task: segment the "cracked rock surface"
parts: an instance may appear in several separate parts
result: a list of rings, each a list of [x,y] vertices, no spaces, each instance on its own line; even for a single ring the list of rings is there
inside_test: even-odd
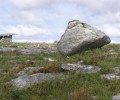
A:
[[[21,76],[15,79],[12,79],[11,82],[13,86],[19,89],[24,89],[29,87],[35,84],[41,83],[47,80],[58,78],[63,78],[64,76],[64,74],[60,73],[59,74],[53,73],[36,73],[38,74],[28,75]]]
[[[66,56],[76,53],[76,52],[85,50],[89,49],[98,48],[103,46],[111,42],[110,38],[103,32],[85,23],[81,22],[78,20],[72,20],[74,21],[70,21],[68,24],[67,28],[65,32],[62,36],[60,40],[57,45],[57,47],[60,53]]]
[[[85,73],[95,73],[99,71],[100,71],[101,68],[97,67],[98,66],[88,65],[78,64],[74,64],[64,63],[66,64],[62,64],[61,67],[63,70],[74,71]]]
[[[120,75],[119,77],[118,75],[114,73],[112,74],[105,74],[101,75],[101,78],[104,78],[108,80],[113,80],[120,79]]]

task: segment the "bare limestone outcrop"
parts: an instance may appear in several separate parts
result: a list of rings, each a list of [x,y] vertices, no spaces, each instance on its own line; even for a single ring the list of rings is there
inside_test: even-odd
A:
[[[64,74],[60,73],[56,74],[58,73],[36,73],[38,74],[28,75],[24,75],[19,77],[15,79],[13,79],[11,80],[11,84],[15,87],[19,89],[24,89],[30,87],[35,84],[38,84],[51,79],[62,78],[64,77]]]
[[[102,69],[97,66],[89,65],[77,64],[73,64],[65,63],[61,65],[61,67],[63,70],[70,71],[75,71],[83,73],[95,73],[101,70]]]

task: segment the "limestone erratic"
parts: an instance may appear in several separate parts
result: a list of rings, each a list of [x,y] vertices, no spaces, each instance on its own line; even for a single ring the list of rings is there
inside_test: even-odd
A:
[[[72,20],[74,21],[70,21],[68,24],[67,28],[65,32],[62,36],[60,40],[57,45],[57,47],[60,53],[66,56],[73,54],[79,51],[87,50],[88,49],[99,48],[111,42],[110,38],[103,32],[85,23],[81,22],[78,20]]]

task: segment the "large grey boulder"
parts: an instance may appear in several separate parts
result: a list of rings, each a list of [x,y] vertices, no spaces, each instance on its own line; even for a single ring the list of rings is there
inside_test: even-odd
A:
[[[96,66],[89,65],[77,64],[76,64],[65,63],[61,65],[61,67],[63,70],[70,71],[75,71],[83,73],[95,73],[101,70],[102,69]]]
[[[85,50],[89,49],[98,48],[103,46],[111,42],[110,38],[103,32],[85,23],[83,23],[78,20],[72,20],[74,21],[70,21],[68,24],[67,28],[65,32],[62,36],[60,40],[57,45],[57,47],[60,53],[66,56],[69,55],[76,53],[76,52]]]
[[[24,89],[29,87],[35,84],[41,83],[47,80],[58,78],[63,78],[64,76],[64,74],[59,73],[61,74],[51,73],[36,73],[38,74],[28,75],[21,76],[15,79],[12,79],[11,82],[13,86],[19,89]]]

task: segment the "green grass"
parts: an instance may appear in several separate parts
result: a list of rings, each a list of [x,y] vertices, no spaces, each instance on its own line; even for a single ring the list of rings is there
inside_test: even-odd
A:
[[[0,52],[0,100],[83,100],[83,99],[79,99],[75,96],[79,96],[85,100],[90,100],[86,97],[86,98],[80,96],[86,96],[92,95],[90,96],[96,96],[96,100],[111,100],[112,96],[120,93],[120,80],[110,81],[104,80],[106,79],[101,79],[100,76],[101,74],[112,73],[113,70],[110,70],[115,67],[120,67],[120,45],[111,44],[106,46],[102,48],[85,51],[76,54],[71,56],[66,56],[68,57],[63,56],[58,53],[48,54],[41,54],[25,55],[21,55],[14,52],[8,52],[4,53]],[[26,61],[30,60],[34,62],[34,64],[29,66],[37,67],[35,66],[44,67],[48,66],[48,62],[43,58],[52,58],[57,60],[57,68],[58,66],[59,68],[62,63],[77,63],[82,60],[83,64],[87,64],[94,65],[101,67],[101,71],[97,73],[91,74],[84,74],[73,72],[62,72],[69,76],[69,78],[63,79],[58,79],[47,81],[43,83],[39,84],[35,84],[35,85],[27,89],[23,90],[18,90],[14,89],[11,84],[7,83],[12,79],[15,78],[13,72],[15,68],[26,63]],[[21,46],[25,47],[27,43],[0,43],[0,46],[5,46],[16,47]],[[108,51],[112,49],[119,54],[116,55],[110,55]],[[29,45],[32,46],[32,44]]]

